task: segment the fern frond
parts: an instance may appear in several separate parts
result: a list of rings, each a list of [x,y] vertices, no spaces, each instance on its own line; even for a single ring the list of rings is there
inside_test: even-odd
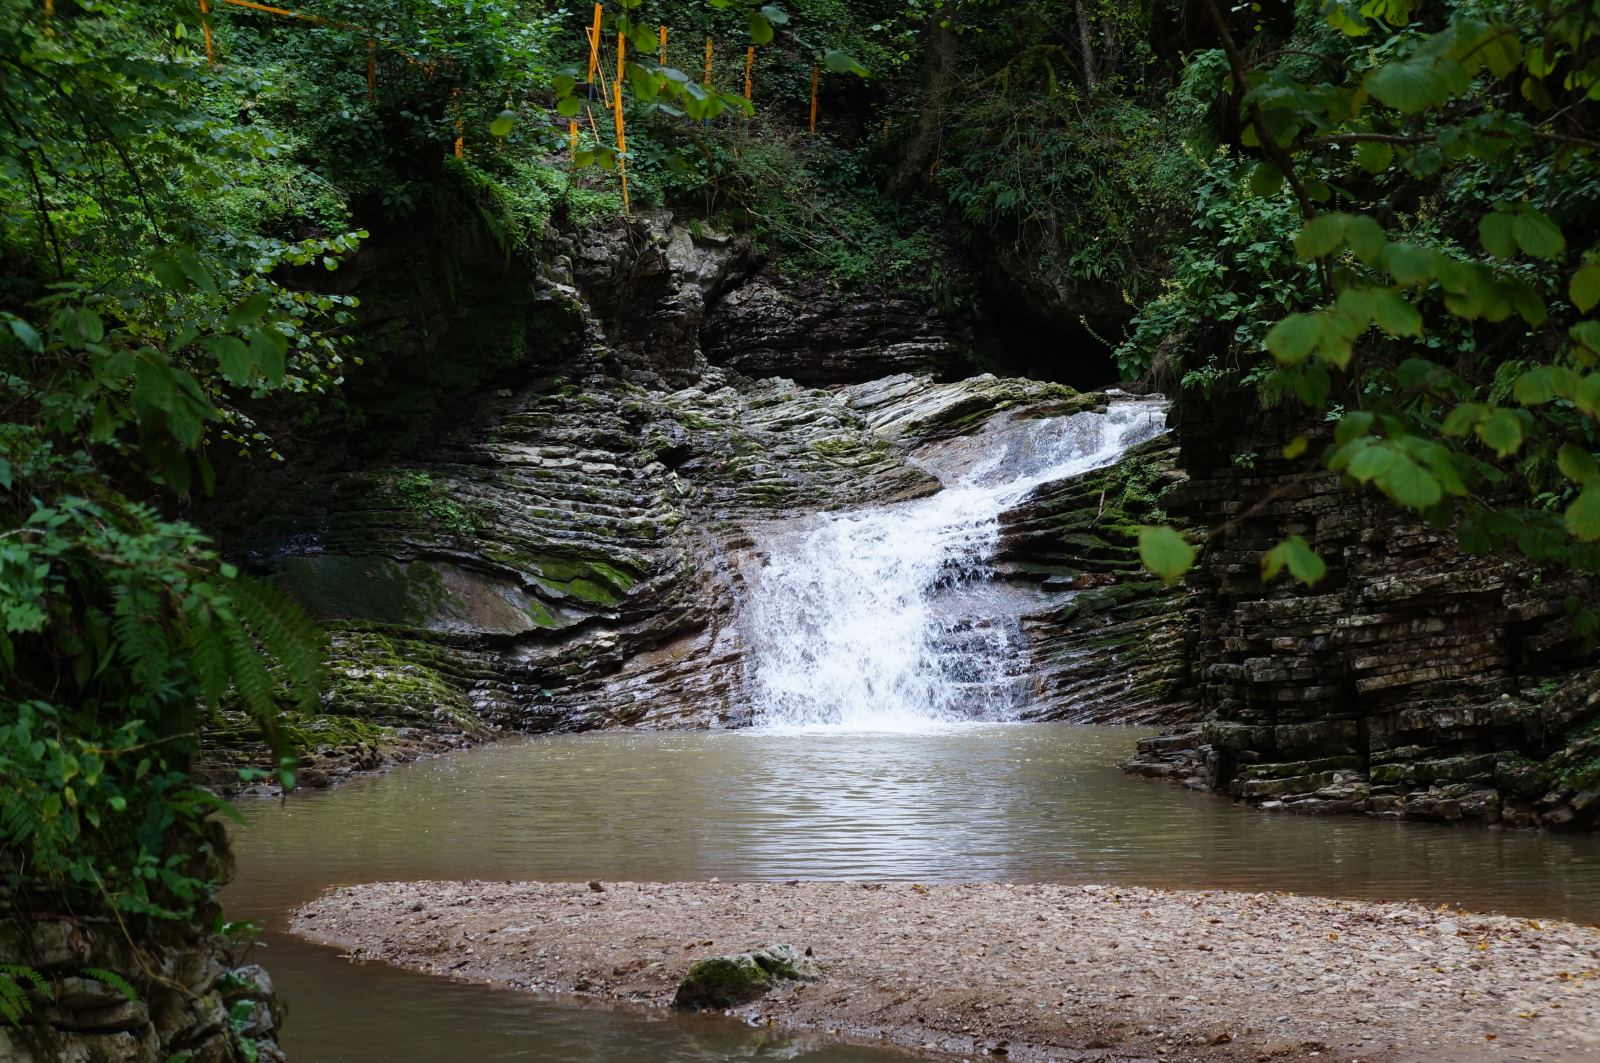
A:
[[[50,995],[50,986],[38,972],[27,966],[11,964],[0,964],[0,1020],[16,1026],[30,1013],[32,1006],[27,986],[31,985],[42,994]]]
[[[130,1003],[137,1003],[140,998],[136,989],[121,975],[113,971],[97,967],[84,967],[82,973],[114,988],[124,996]]]
[[[273,696],[273,680],[260,651],[242,626],[230,625],[223,629],[227,649],[229,668],[237,692],[247,711],[258,719],[269,720],[276,716],[278,707]]]
[[[295,602],[277,590],[259,581],[241,575],[234,580],[232,589],[237,612],[254,637],[281,669],[283,679],[293,689],[300,707],[308,711],[316,708],[318,692],[322,686],[327,648],[325,635]]]
[[[147,590],[133,587],[119,587],[115,595],[113,631],[119,653],[128,664],[135,683],[146,690],[153,690],[161,686],[172,658],[158,598]]]
[[[30,802],[26,800],[19,794],[13,791],[11,796],[0,802],[0,836],[13,843],[22,843],[31,838],[40,826],[40,815]],[[4,971],[4,966],[0,964],[0,971]]]
[[[228,687],[228,650],[225,634],[213,625],[195,625],[189,632],[189,659],[200,686],[203,700],[211,708],[217,708]]]

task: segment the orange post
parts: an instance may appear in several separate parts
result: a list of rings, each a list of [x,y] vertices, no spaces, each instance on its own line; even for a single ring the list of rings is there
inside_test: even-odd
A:
[[[209,15],[209,7],[206,0],[199,0],[199,7],[202,17],[202,28],[204,43],[208,64],[214,66],[216,65],[215,49]]]
[[[659,44],[658,61],[661,66],[665,66],[667,62],[667,52],[668,32],[667,28],[664,24],[658,26],[659,36]]]
[[[752,98],[752,81],[753,63],[755,51],[754,46],[747,47],[747,58],[745,71],[744,98],[749,102]]]
[[[625,76],[626,34],[619,30],[617,46],[617,61],[616,84],[618,88],[618,97],[620,100],[620,88]]]
[[[809,132],[814,134],[816,130],[818,102],[818,92],[820,73],[819,65],[813,65],[810,108]]]
[[[620,179],[625,214],[631,214],[625,157],[626,149],[624,112],[623,107],[622,84],[619,79],[614,86],[614,108],[618,157],[617,161]]]
[[[453,108],[456,115],[454,125],[455,132],[454,149],[454,155],[458,160],[464,157],[463,123],[460,114],[460,101],[461,89],[457,87],[452,90]]]
[[[374,102],[376,95],[376,39],[369,37],[368,44],[367,69],[367,78],[368,98],[369,102]]]
[[[599,35],[603,14],[603,6],[600,2],[594,5],[593,20],[593,25],[588,35],[590,46],[590,51],[587,74],[587,83],[593,85],[597,68],[600,37]]]
[[[578,148],[579,138],[579,128],[576,120],[569,120],[569,146],[571,159],[575,162]]]
[[[705,54],[704,77],[704,85],[708,87],[712,84],[713,42],[712,37],[708,37],[706,41]]]

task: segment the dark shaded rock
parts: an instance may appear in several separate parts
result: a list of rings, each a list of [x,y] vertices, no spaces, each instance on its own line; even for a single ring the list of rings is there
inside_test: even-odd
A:
[[[711,362],[754,378],[783,377],[811,385],[856,383],[900,373],[939,374],[955,371],[968,364],[966,348],[954,337],[950,325],[922,304],[906,299],[865,299],[848,297],[817,279],[800,281],[776,271],[766,271],[721,299],[709,312],[703,335],[706,356]]]

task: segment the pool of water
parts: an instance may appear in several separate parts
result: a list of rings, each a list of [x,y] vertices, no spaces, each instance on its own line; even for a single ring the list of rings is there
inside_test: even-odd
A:
[[[254,918],[268,927],[266,962],[291,1006],[285,1046],[298,1062],[515,1058],[534,1061],[794,1059],[862,1062],[906,1058],[895,1053],[819,1040],[781,1038],[730,1023],[583,1008],[346,961],[281,934],[289,908],[334,884],[403,879],[689,880],[886,879],[918,881],[1101,882],[1167,887],[1272,890],[1373,899],[1406,899],[1585,922],[1600,919],[1600,839],[1336,818],[1263,815],[1212,797],[1123,775],[1116,767],[1146,730],[1056,725],[985,725],[906,734],[828,732],[616,733],[508,742],[277,801],[243,802],[238,877],[223,896],[230,919]]]

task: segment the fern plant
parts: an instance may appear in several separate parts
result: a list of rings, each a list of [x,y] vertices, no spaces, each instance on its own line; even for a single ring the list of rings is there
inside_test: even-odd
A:
[[[17,1026],[31,1011],[32,1006],[28,986],[32,987],[42,994],[49,995],[49,985],[38,972],[27,966],[11,964],[0,964],[0,1021]]]
[[[131,1003],[137,1003],[140,999],[138,992],[126,978],[116,972],[101,967],[85,967],[82,973],[106,984],[119,992]]]
[[[208,888],[203,873],[211,841],[202,823],[220,804],[190,780],[186,771],[197,748],[200,705],[216,705],[231,691],[275,742],[281,698],[307,709],[317,700],[325,649],[320,631],[289,599],[222,562],[194,527],[161,519],[149,508],[73,475],[71,463],[46,453],[20,468],[37,482],[43,473],[84,493],[37,494],[16,535],[0,538],[0,604],[8,634],[0,634],[0,674],[5,691],[0,728],[0,872],[14,892],[36,887],[66,893],[73,902],[106,903],[132,913],[166,916],[186,913]]]

